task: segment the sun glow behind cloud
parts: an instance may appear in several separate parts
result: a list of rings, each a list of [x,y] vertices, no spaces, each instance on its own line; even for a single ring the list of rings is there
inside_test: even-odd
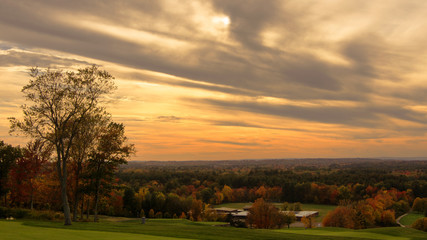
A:
[[[212,22],[215,24],[218,24],[223,26],[226,27],[230,24],[230,18],[226,16],[217,16],[212,18]]]

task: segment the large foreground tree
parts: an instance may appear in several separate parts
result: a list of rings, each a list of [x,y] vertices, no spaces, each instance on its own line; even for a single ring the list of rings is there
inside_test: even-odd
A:
[[[72,147],[76,136],[81,128],[87,123],[84,119],[93,114],[107,114],[102,106],[101,101],[104,95],[111,93],[115,88],[113,78],[108,72],[100,70],[97,66],[94,66],[80,69],[76,72],[70,71],[65,72],[48,70],[42,71],[36,68],[31,69],[31,78],[29,82],[22,90],[27,100],[31,104],[22,106],[24,117],[25,118],[21,121],[11,117],[11,132],[18,130],[34,138],[49,142],[55,146],[57,172],[61,187],[61,195],[65,221],[65,225],[71,225],[70,209],[67,194],[67,164],[69,161]]]

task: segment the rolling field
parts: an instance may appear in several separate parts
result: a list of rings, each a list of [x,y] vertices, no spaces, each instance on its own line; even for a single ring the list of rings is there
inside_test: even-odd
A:
[[[143,225],[137,220],[109,222],[105,221],[97,223],[89,222],[73,223],[73,226],[64,226],[62,222],[56,222],[34,221],[27,220],[21,221],[0,221],[0,239],[5,240],[13,239],[20,240],[31,239],[42,240],[59,239],[63,240],[74,239],[104,239],[108,240],[113,239],[118,239],[131,240],[136,239],[159,240],[163,239],[167,240],[182,239],[255,239],[309,239],[376,239],[409,240],[427,239],[427,233],[407,228],[382,228],[363,230],[354,230],[335,228],[323,228],[307,229],[299,228],[275,230],[262,230],[212,226],[216,223],[200,223],[177,219],[150,219]]]
[[[22,240],[26,239],[39,240],[47,240],[51,239],[72,240],[94,239],[113,240],[135,240],[139,239],[154,240],[167,240],[186,239],[184,238],[179,238],[156,236],[139,234],[127,233],[110,232],[102,231],[79,231],[67,229],[55,228],[35,227],[26,225],[19,222],[10,222],[0,221],[0,240]]]
[[[411,224],[417,220],[417,219],[425,217],[424,216],[424,214],[418,213],[409,213],[409,214],[401,218],[400,223],[406,226],[408,226],[413,225]]]
[[[307,232],[305,229],[297,228],[286,229],[276,230],[275,231],[286,233],[292,233],[297,234],[303,232],[305,235],[322,236],[334,237],[342,237],[362,239],[371,239],[404,240],[427,239],[427,233],[422,232],[414,229],[397,227],[379,228],[356,230],[341,228],[328,228],[319,228],[311,229]]]

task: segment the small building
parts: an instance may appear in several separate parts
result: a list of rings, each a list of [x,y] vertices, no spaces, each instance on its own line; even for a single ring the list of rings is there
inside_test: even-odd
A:
[[[252,205],[247,205],[243,207],[244,212],[245,211],[249,211],[250,208],[252,208]]]
[[[215,208],[216,213],[219,215],[225,215],[237,213],[242,211],[238,209],[223,207],[219,207],[221,208]]]
[[[292,212],[294,213],[297,221],[302,221],[300,220],[304,217],[308,218],[309,217],[315,217],[319,216],[319,212],[317,211],[282,211],[286,213]]]
[[[230,224],[231,226],[240,227],[246,227],[246,220],[248,216],[249,212],[250,211],[239,211],[241,212],[233,213],[232,212],[231,217]]]

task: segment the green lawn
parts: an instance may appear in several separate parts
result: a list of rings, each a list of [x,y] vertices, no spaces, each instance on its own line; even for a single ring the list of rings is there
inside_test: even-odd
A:
[[[413,225],[411,224],[417,220],[417,219],[425,217],[424,216],[424,214],[418,213],[409,213],[409,214],[401,218],[400,221],[401,224],[408,226]]]
[[[0,221],[0,239],[5,240],[23,240],[27,239],[36,240],[47,240],[51,239],[72,240],[94,239],[113,240],[138,240],[142,239],[147,240],[168,240],[185,239],[183,238],[178,238],[158,236],[147,235],[128,233],[124,233],[101,231],[78,231],[74,230],[57,228],[53,228],[35,227],[23,224],[20,222],[12,222]]]
[[[310,229],[310,231],[300,228],[296,228],[276,230],[276,231],[286,233],[292,233],[296,234],[301,233],[308,235],[320,236],[339,237],[352,237],[362,239],[376,239],[399,240],[410,240],[427,239],[427,233],[422,232],[414,229],[397,227],[379,228],[359,230],[355,230],[342,228],[334,228],[327,227],[323,228],[318,228]]]
[[[62,222],[55,222],[24,220],[20,221],[0,221],[0,239],[5,240],[13,239],[20,240],[31,239],[42,240],[59,239],[63,240],[74,239],[105,239],[110,240],[125,239],[123,240],[140,239],[154,240],[161,239],[222,239],[226,240],[230,239],[296,239],[300,240],[305,239],[311,240],[312,239],[377,239],[410,240],[427,239],[427,233],[407,228],[382,228],[356,231],[352,230],[336,228],[323,228],[307,229],[299,228],[276,230],[262,230],[212,226],[216,223],[200,223],[177,219],[149,219],[146,224],[142,225],[138,220],[122,221],[104,221],[97,223],[89,222],[75,223],[71,226],[64,226]]]

